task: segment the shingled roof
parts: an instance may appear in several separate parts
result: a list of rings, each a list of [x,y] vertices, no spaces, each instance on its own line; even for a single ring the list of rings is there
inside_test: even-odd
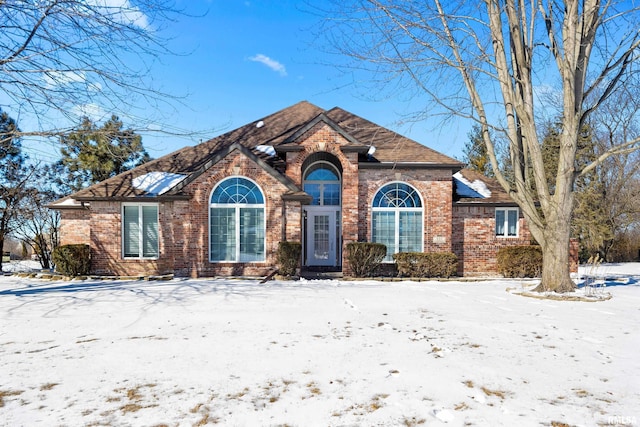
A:
[[[390,130],[337,107],[326,111],[304,100],[296,104],[197,145],[186,147],[82,190],[69,197],[79,201],[123,199],[142,197],[180,198],[185,197],[179,190],[183,185],[179,184],[189,182],[213,165],[232,147],[244,147],[260,161],[262,166],[276,176],[279,172],[285,180],[289,180],[281,174],[284,163],[280,155],[296,144],[294,136],[302,131],[315,120],[323,120],[338,129],[345,137],[354,150],[366,153],[368,147],[375,146],[375,152],[372,156],[360,155],[360,166],[391,167],[405,166],[445,167],[457,170],[463,166],[460,162]],[[153,193],[134,184],[134,180],[159,171],[172,177],[184,176],[184,180],[175,179],[176,185],[166,191]],[[269,155],[255,148],[259,146],[273,146],[276,155]],[[292,182],[286,182],[293,193],[301,189],[291,187]],[[61,203],[53,203],[61,207]]]
[[[468,169],[463,169],[453,175],[454,191],[454,201],[458,204],[467,204],[471,205],[478,204],[503,205],[514,205],[513,201],[498,182],[496,179],[485,176],[476,171]]]

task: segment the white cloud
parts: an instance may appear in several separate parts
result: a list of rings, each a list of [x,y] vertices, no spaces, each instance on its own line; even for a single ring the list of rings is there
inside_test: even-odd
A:
[[[132,5],[129,0],[89,0],[97,6],[105,8],[114,20],[124,24],[129,24],[144,29],[149,29],[149,22],[147,16],[137,7]]]
[[[45,74],[43,78],[45,83],[48,88],[52,88],[56,86],[68,85],[68,84],[85,82],[86,78],[85,74],[82,72],[60,71],[52,71]]]
[[[77,84],[83,85],[88,91],[95,92],[102,92],[102,84],[99,82],[91,82],[85,72],[67,71],[50,71],[45,73],[42,78],[47,89],[53,89],[58,87],[69,86]]]
[[[93,122],[101,121],[107,114],[105,110],[99,105],[94,103],[86,103],[88,104],[77,105],[70,111],[79,118],[84,117],[90,118]]]
[[[285,66],[279,62],[263,54],[258,54],[248,59],[252,61],[258,62],[263,64],[272,70],[278,73],[282,76],[287,76],[287,72]]]

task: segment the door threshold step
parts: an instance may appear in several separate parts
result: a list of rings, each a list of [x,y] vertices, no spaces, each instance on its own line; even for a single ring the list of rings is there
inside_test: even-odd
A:
[[[343,278],[343,274],[342,271],[328,271],[308,270],[304,270],[300,272],[300,276],[306,279],[333,279],[335,280]]]

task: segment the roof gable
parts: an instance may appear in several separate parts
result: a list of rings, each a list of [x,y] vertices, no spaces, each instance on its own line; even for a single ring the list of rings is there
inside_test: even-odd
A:
[[[234,151],[238,151],[247,157],[252,161],[256,163],[273,177],[284,185],[293,193],[297,193],[302,190],[290,179],[273,168],[246,147],[238,143],[233,143],[233,144],[219,151],[197,171],[191,174],[185,179],[181,181],[170,191],[166,194],[179,194],[181,190],[205,172]]]
[[[325,113],[321,113],[312,120],[307,123],[296,130],[295,132],[285,139],[283,143],[277,145],[277,150],[286,150],[285,146],[297,145],[299,138],[320,123],[323,123],[327,125],[345,139],[349,145],[357,149],[362,147],[366,152],[367,146],[362,144],[353,136],[340,127],[337,123],[330,119]]]

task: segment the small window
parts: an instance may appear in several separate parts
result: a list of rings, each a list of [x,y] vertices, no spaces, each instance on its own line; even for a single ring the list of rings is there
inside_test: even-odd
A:
[[[519,212],[518,208],[496,208],[496,226],[495,228],[497,237],[518,237],[518,224]]]
[[[123,253],[123,258],[157,258],[159,254],[158,223],[158,206],[153,204],[127,204],[122,207]]]

